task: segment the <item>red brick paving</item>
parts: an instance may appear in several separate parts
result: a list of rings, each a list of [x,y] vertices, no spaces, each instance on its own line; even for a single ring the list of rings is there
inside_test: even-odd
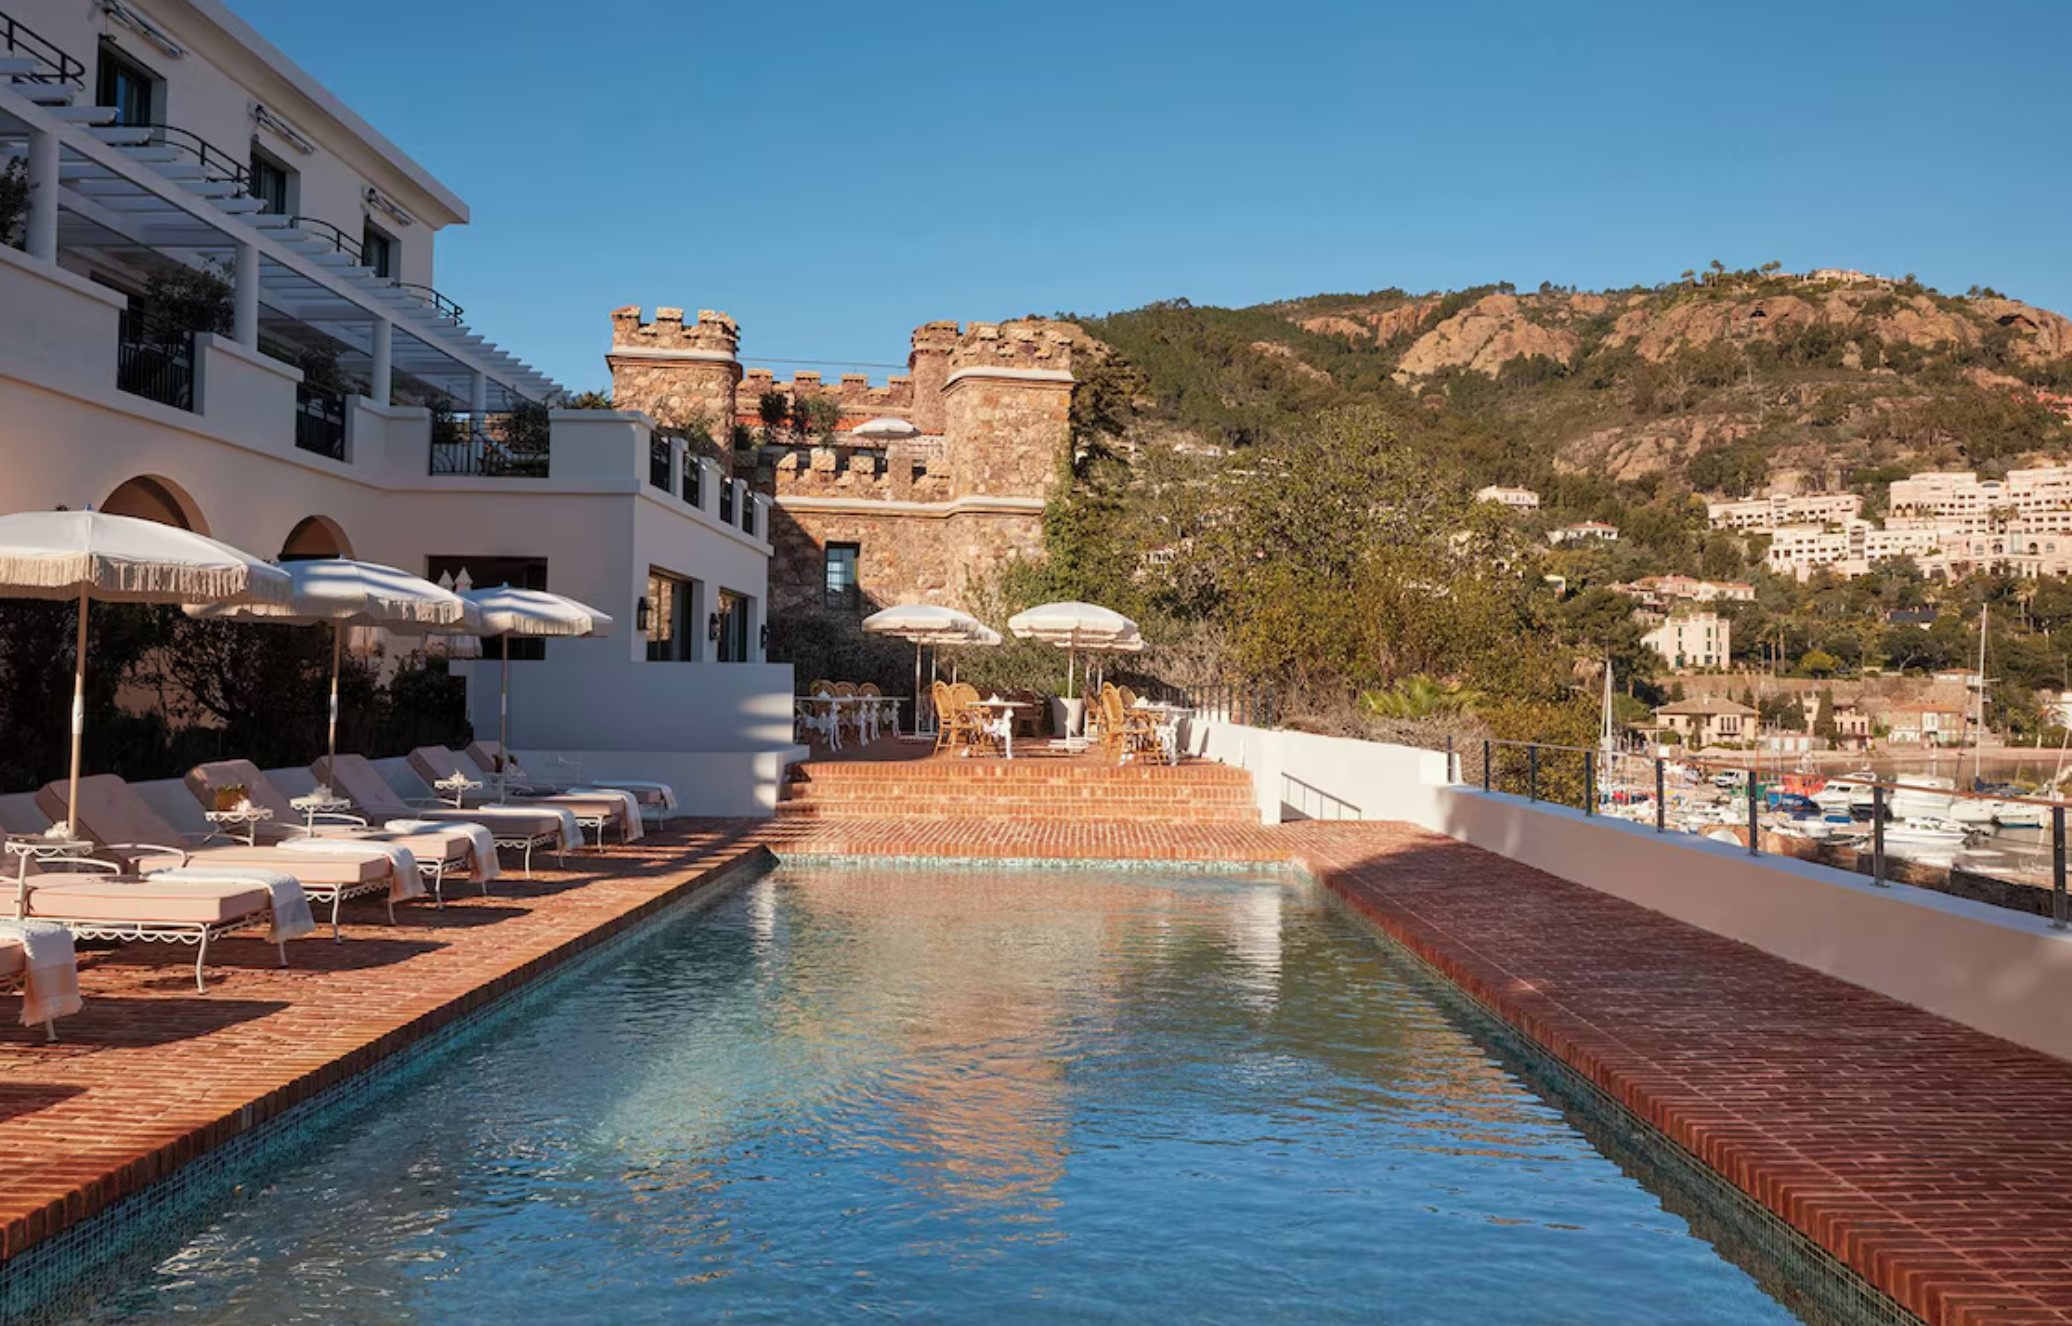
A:
[[[843,818],[705,822],[526,885],[502,880],[498,898],[459,902],[442,915],[412,908],[404,926],[352,925],[346,946],[302,940],[281,972],[258,941],[229,941],[207,997],[188,991],[179,953],[125,951],[87,959],[88,1012],[63,1024],[66,1042],[51,1048],[23,1029],[0,1030],[0,1213],[10,1254],[237,1132],[244,1105],[256,1121],[355,1071],[674,897],[761,845],[792,854],[1302,862],[1388,933],[1926,1321],[1977,1326],[2072,1320],[2072,1067],[1597,893],[1405,825],[1258,825],[856,815]]]

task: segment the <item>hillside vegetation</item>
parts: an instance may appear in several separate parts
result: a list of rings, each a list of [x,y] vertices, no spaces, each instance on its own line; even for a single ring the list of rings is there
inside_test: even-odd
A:
[[[1102,317],[1065,317],[1084,332],[1070,481],[1050,507],[1046,562],[1013,568],[999,586],[1003,608],[1044,596],[1095,598],[1139,615],[1162,648],[1157,665],[1262,681],[1375,715],[1437,685],[1510,736],[1590,731],[1588,693],[1607,655],[1624,691],[1655,700],[1660,669],[1613,584],[1651,572],[1754,579],[1759,601],[1733,607],[1737,663],[1820,674],[1942,665],[1982,603],[1995,602],[1996,657],[2005,648],[2008,710],[2033,711],[2032,688],[2072,670],[2054,601],[1997,580],[1939,587],[1898,566],[1852,583],[1791,584],[1761,572],[1762,542],[1709,531],[1702,498],[1787,487],[1860,489],[1878,512],[1889,480],[1917,468],[1958,467],[1996,473],[2023,461],[2072,455],[2060,392],[2072,391],[2072,321],[1985,289],[1947,296],[1908,279],[1810,278],[1714,267],[1666,286],[1602,292],[1493,286],[1449,293],[1324,295],[1232,310],[1171,301]],[[1553,551],[1543,536],[1549,524],[1593,518],[1621,526],[1619,545]],[[1546,510],[1525,517],[1468,500],[1490,482],[1538,489]],[[1950,629],[1901,635],[1887,626],[1888,610],[1923,605],[1947,612]]]

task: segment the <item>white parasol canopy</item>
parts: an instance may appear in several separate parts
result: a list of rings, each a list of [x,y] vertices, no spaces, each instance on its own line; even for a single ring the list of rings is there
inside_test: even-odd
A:
[[[501,587],[467,591],[461,595],[481,612],[481,636],[574,638],[606,636],[613,628],[613,618],[578,601],[547,592]],[[507,644],[502,653],[499,717],[499,750],[510,751],[508,727],[509,687],[509,654]],[[498,768],[498,798],[506,794],[508,754]]]
[[[347,627],[460,632],[479,628],[480,612],[460,595],[397,568],[340,558],[294,561],[284,568],[292,584],[291,594],[285,603],[188,605],[186,612],[197,619],[249,621],[288,625],[330,624],[332,631],[332,665],[327,726],[327,753],[335,761],[340,667]]]
[[[870,441],[892,441],[908,439],[919,435],[920,429],[908,420],[892,417],[879,417],[868,421],[856,427],[852,432],[853,437]]]
[[[922,656],[924,647],[970,643],[975,633],[990,630],[977,619],[959,610],[940,605],[908,604],[886,608],[863,619],[860,624],[863,631],[915,643],[914,715],[918,729],[922,711]]]
[[[88,614],[90,600],[165,603],[230,602],[282,602],[292,588],[287,574],[233,547],[181,528],[90,510],[25,512],[0,516],[0,597],[78,600],[78,613],[67,808],[75,806],[81,769]],[[70,833],[70,823],[56,827]]]
[[[1072,696],[1077,653],[1082,650],[1097,652],[1133,652],[1143,647],[1137,623],[1110,609],[1082,602],[1070,601],[1039,605],[1009,619],[1009,628],[1017,637],[1037,640],[1069,651],[1067,695]]]

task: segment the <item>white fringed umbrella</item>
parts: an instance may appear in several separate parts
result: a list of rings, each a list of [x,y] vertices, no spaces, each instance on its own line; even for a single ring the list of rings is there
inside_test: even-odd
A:
[[[852,432],[853,437],[867,441],[884,442],[909,439],[920,434],[919,428],[907,420],[894,417],[878,417],[870,420],[856,427]]]
[[[506,792],[510,748],[508,728],[509,636],[571,638],[607,636],[613,626],[613,618],[578,601],[550,593],[503,586],[466,592],[461,596],[481,611],[480,635],[506,637],[502,654],[499,714],[499,750],[505,753],[498,767],[498,796],[501,801]]]
[[[479,625],[479,612],[458,594],[396,568],[340,558],[296,561],[284,567],[293,587],[287,602],[237,605],[213,604],[189,605],[187,614],[198,619],[247,621],[286,625],[330,624],[332,635],[332,662],[327,725],[327,754],[335,761],[339,707],[338,688],[347,627],[393,628],[402,631],[468,630]]]
[[[967,643],[975,633],[990,629],[968,614],[945,606],[922,604],[908,604],[884,609],[863,619],[861,630],[915,643],[914,705],[915,725],[919,728],[922,709],[922,654],[925,646]]]
[[[1073,698],[1077,653],[1083,650],[1098,652],[1124,652],[1143,648],[1137,623],[1107,608],[1081,602],[1059,602],[1034,607],[1011,618],[1007,625],[1016,637],[1036,640],[1068,650],[1067,698]]]
[[[78,601],[77,632],[67,807],[75,805],[81,771],[88,614],[91,600],[154,603],[284,602],[292,587],[286,573],[228,545],[177,527],[90,510],[26,512],[0,516],[0,596]]]

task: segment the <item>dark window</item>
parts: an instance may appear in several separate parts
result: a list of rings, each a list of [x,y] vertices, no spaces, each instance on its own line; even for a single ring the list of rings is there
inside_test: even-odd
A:
[[[825,549],[825,587],[827,608],[834,610],[852,610],[860,605],[860,590],[858,576],[860,546],[853,543],[830,543]]]
[[[432,556],[427,558],[426,577],[437,583],[447,576],[457,583],[465,573],[470,588],[480,589],[503,585],[526,589],[547,590],[547,559],[536,558],[484,556]],[[509,640],[509,656],[512,661],[540,660],[545,657],[545,640],[520,637]],[[503,657],[503,636],[484,639],[482,653],[485,659],[498,660]]]
[[[99,51],[96,100],[98,105],[115,109],[115,124],[133,126],[158,123],[158,93],[161,81],[147,69],[110,44],[103,44]]]
[[[647,657],[649,661],[691,661],[695,656],[695,642],[691,616],[694,611],[694,582],[659,570],[651,569],[648,580]]]
[[[280,215],[291,215],[295,210],[294,187],[296,172],[254,148],[250,162],[250,194],[262,202],[269,213]]]
[[[362,247],[362,265],[372,269],[376,276],[392,280],[398,278],[397,242],[390,236],[380,230],[369,221],[363,226]]]

